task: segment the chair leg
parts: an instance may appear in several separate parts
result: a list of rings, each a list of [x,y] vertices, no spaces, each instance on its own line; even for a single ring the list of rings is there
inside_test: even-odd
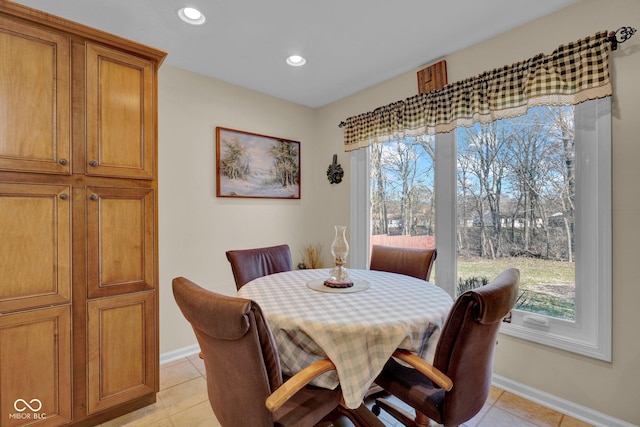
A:
[[[408,412],[389,402],[384,399],[378,398],[376,400],[372,410],[374,414],[379,415],[380,413],[380,409],[384,410],[399,421],[403,425],[407,427],[416,427],[416,422],[413,415]]]
[[[430,423],[430,418],[429,418],[424,414],[420,412],[416,411],[416,414],[415,423],[417,427],[429,427]]]

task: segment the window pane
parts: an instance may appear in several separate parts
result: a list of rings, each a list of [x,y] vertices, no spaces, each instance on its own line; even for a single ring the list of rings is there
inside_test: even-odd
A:
[[[370,243],[390,246],[431,248],[435,247],[434,226],[435,211],[434,196],[434,137],[423,136],[370,145],[370,191],[371,209],[370,213],[371,235]]]
[[[518,267],[521,272],[521,289],[527,291],[527,305],[513,311],[510,324],[503,324],[501,332],[515,337],[611,362],[611,269],[611,99],[607,97],[578,104],[573,108],[543,107],[530,110],[529,116],[495,123],[493,129],[477,127],[467,136],[464,129],[435,136],[436,159],[435,185],[438,255],[436,284],[454,296],[459,278],[484,277],[489,281],[506,267]],[[502,177],[495,193],[499,196],[501,213],[512,212],[511,224],[501,217],[493,226],[500,226],[502,240],[480,242],[480,232],[476,231],[476,246],[466,233],[472,228],[485,227],[485,239],[490,238],[491,223],[473,222],[471,197],[476,193],[487,199],[493,197],[479,186],[480,180],[471,174],[473,163],[461,168],[462,153],[486,142],[488,146],[500,141],[491,139],[492,134],[532,144],[529,151],[526,144],[512,152],[495,151],[506,158],[505,171],[488,169],[487,176],[494,174]],[[368,262],[369,240],[378,238],[371,235],[371,214],[371,151],[363,149],[351,152],[350,218],[353,253],[351,260],[353,268],[365,268]],[[531,296],[547,299],[549,310],[556,311],[566,303],[566,313],[555,313],[556,317],[543,316],[547,309]],[[528,182],[535,191],[537,204],[523,204]],[[525,257],[505,249],[506,243],[519,250],[526,248],[539,256]],[[537,129],[541,139],[525,138],[528,129]],[[526,159],[535,152],[540,165],[515,160]],[[524,244],[526,223],[529,229],[529,247]],[[523,206],[534,206],[539,210],[527,212]],[[460,140],[460,159],[456,153],[458,146],[456,139]],[[516,173],[530,172],[529,179]],[[476,160],[467,153],[465,158],[479,162],[480,156]],[[489,213],[488,201],[481,208]],[[543,233],[548,233],[548,240],[540,240]],[[544,113],[548,119],[538,120]],[[520,123],[518,131],[513,123]]]
[[[575,320],[575,274],[574,241],[575,174],[574,107],[554,107],[544,106],[532,108],[523,116],[468,128],[458,128],[456,132],[457,146],[457,201],[458,292],[488,282],[509,266],[521,270],[521,295],[516,305],[517,309],[568,320]]]

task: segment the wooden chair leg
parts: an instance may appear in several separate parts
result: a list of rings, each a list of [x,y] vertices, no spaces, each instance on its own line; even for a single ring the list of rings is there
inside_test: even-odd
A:
[[[430,425],[430,418],[429,418],[424,414],[420,412],[416,411],[416,414],[415,423],[417,427],[429,427]]]

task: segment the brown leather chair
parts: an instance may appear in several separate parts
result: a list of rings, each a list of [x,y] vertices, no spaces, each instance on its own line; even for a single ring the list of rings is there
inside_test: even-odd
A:
[[[408,248],[394,247],[378,245],[373,245],[371,252],[370,269],[390,272],[402,274],[428,281],[430,277],[433,264],[437,256],[437,249]]]
[[[500,325],[513,307],[517,297],[520,273],[518,269],[507,269],[487,285],[467,292],[456,299],[443,328],[436,349],[433,365],[427,363],[416,355],[404,350],[395,351],[393,355],[416,369],[404,366],[391,358],[375,381],[382,388],[414,409],[416,413],[415,417],[383,399],[377,399],[372,411],[378,415],[381,408],[388,412],[406,426],[428,426],[430,418],[445,426],[457,426],[474,417],[484,405],[490,391],[494,350]]]
[[[231,266],[237,289],[239,289],[245,284],[253,279],[267,275],[286,271],[290,271],[293,269],[291,253],[288,244],[275,246],[241,250],[230,250],[226,252],[226,256]]]
[[[353,411],[340,406],[341,389],[329,390],[307,385],[313,378],[336,368],[329,359],[323,359],[307,367],[284,382],[277,351],[272,334],[259,306],[251,300],[226,296],[209,291],[182,277],[177,277],[172,282],[175,300],[186,319],[191,323],[202,351],[206,372],[209,401],[217,419],[223,427],[297,426],[306,427],[315,425],[329,415],[343,414],[357,426],[384,425],[363,405]]]

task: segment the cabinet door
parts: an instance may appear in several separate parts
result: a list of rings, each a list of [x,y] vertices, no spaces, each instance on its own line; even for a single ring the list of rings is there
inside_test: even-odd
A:
[[[0,425],[9,427],[26,425],[33,426],[58,426],[68,423],[71,418],[72,389],[71,384],[71,339],[70,306],[66,305],[43,309],[28,311],[0,317],[0,387],[2,391],[0,395]]]
[[[87,187],[87,249],[88,265],[87,292],[89,298],[153,289],[155,281],[155,206],[154,189],[144,188]]]
[[[90,414],[154,392],[155,388],[156,333],[155,328],[155,291],[149,291],[88,301],[87,305],[88,315],[87,332],[88,356],[88,410]]]
[[[70,174],[70,122],[71,118],[70,99],[70,40],[63,36],[0,17],[0,170],[6,170],[66,174]]]
[[[87,83],[86,92],[87,128],[87,174],[94,175],[153,179],[154,175],[156,132],[155,81],[154,64],[150,61],[135,56],[97,45],[86,43],[86,54]]]
[[[0,313],[41,306],[66,303],[71,301],[71,275],[70,268],[71,246],[71,194],[69,186],[8,183],[0,182],[0,273]]]

